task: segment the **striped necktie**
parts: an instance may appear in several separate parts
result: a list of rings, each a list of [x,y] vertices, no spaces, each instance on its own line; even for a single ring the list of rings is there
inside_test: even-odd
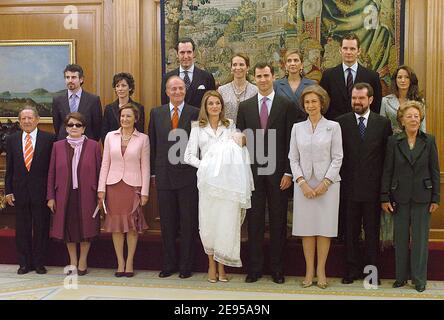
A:
[[[174,106],[173,113],[171,121],[172,121],[172,129],[176,129],[178,126],[179,120],[178,107]]]
[[[353,86],[353,79],[352,70],[353,69],[349,68],[346,70],[348,71],[347,78],[347,90],[350,97],[351,97],[352,90]]]
[[[33,147],[30,134],[29,133],[26,135],[25,142],[25,147],[24,156],[25,166],[29,172],[30,170],[33,157]]]

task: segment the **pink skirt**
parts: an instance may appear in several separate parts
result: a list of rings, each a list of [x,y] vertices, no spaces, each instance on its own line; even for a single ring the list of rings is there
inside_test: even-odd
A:
[[[148,228],[142,210],[140,203],[140,192],[141,188],[128,185],[122,180],[114,185],[107,185],[106,190],[106,206],[107,212],[104,224],[104,232],[117,232],[126,233],[129,231],[135,231],[141,233]]]

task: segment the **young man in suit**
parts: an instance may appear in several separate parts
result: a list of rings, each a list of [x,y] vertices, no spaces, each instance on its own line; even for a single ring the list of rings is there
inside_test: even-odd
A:
[[[364,67],[358,63],[358,58],[361,51],[359,38],[354,34],[348,34],[342,39],[340,51],[342,59],[342,63],[334,67],[324,71],[321,79],[320,84],[327,92],[330,98],[330,104],[327,112],[324,116],[330,120],[334,120],[341,115],[352,111],[351,104],[351,92],[354,83],[365,82],[371,85],[374,93],[372,102],[370,107],[372,111],[379,114],[382,97],[382,91],[378,73]],[[340,207],[339,212],[338,240],[343,241],[345,236],[345,201],[342,197],[343,193],[341,193]],[[341,183],[341,188],[344,188],[344,183]]]
[[[83,90],[82,86],[84,82],[84,74],[81,66],[74,64],[66,65],[64,72],[65,83],[68,89],[62,95],[53,98],[52,114],[53,118],[53,124],[57,139],[58,141],[63,139],[68,135],[64,126],[64,120],[68,113],[73,112],[79,112],[86,118],[86,124],[85,135],[89,138],[99,141],[101,136],[102,124],[102,111],[101,102],[99,97]]]
[[[175,75],[184,80],[186,87],[185,103],[200,109],[202,97],[207,90],[215,90],[216,88],[214,78],[212,74],[196,67],[194,63],[195,53],[195,42],[190,38],[180,38],[176,46],[176,50],[180,65],[180,67],[166,74],[163,79],[161,89],[161,101],[163,105],[167,104],[169,102],[169,98],[165,90],[167,81],[170,77]]]
[[[254,145],[255,153],[253,159],[252,169],[255,189],[251,198],[252,207],[247,212],[248,228],[248,246],[249,250],[248,273],[245,281],[249,283],[255,282],[262,276],[264,255],[262,250],[265,228],[265,215],[266,199],[268,204],[270,231],[270,265],[273,281],[277,283],[284,283],[283,266],[283,254],[287,230],[286,222],[288,202],[288,189],[292,184],[291,170],[288,157],[291,132],[294,123],[305,119],[305,116],[300,109],[294,107],[291,102],[281,96],[275,95],[273,88],[274,69],[269,63],[257,63],[254,69],[254,75],[259,93],[246,101],[240,103],[237,119],[237,127],[242,131],[248,129],[252,131],[253,135],[246,134],[251,139],[248,146]],[[268,157],[266,163],[260,159],[262,155]],[[273,172],[267,172],[266,167],[274,167]],[[267,141],[274,138],[274,141]]]
[[[20,112],[18,118],[22,130],[12,135],[7,138],[5,188],[6,200],[9,205],[15,207],[16,215],[16,242],[19,264],[18,274],[23,275],[34,269],[39,275],[47,272],[44,266],[47,244],[49,236],[49,222],[50,212],[46,204],[46,196],[48,172],[52,148],[55,136],[37,129],[39,118],[37,109],[26,105]]]
[[[379,198],[384,159],[388,137],[392,134],[391,124],[389,120],[370,110],[370,105],[373,100],[373,89],[368,83],[358,83],[353,86],[352,93],[352,105],[353,111],[337,118],[342,130],[343,152],[344,156],[340,173],[343,187],[341,191],[346,207],[345,213],[346,223],[345,239],[346,249],[346,259],[347,271],[341,283],[348,284],[363,277],[363,270],[366,265],[378,266],[380,215],[381,211]],[[365,234],[365,244],[364,257],[361,256],[361,251],[359,247],[359,239],[362,223]]]
[[[149,128],[152,183],[157,189],[164,257],[162,270],[158,276],[162,278],[168,277],[179,270],[179,278],[186,278],[191,277],[198,230],[198,197],[196,169],[184,162],[183,158],[191,128],[191,122],[198,119],[199,109],[185,103],[186,86],[184,81],[178,76],[171,76],[166,83],[166,92],[170,102],[151,110]],[[176,252],[176,237],[180,232],[180,260]],[[180,155],[175,152],[169,152],[178,147]],[[170,132],[174,138],[173,142],[169,138]],[[176,156],[181,159],[171,159]]]
[[[370,107],[373,112],[379,113],[382,99],[382,91],[378,73],[364,67],[358,63],[358,58],[361,51],[359,38],[354,34],[348,34],[342,41],[340,51],[342,58],[342,63],[334,67],[324,71],[321,79],[320,84],[327,92],[330,98],[330,105],[325,117],[330,120],[335,120],[338,116],[351,111],[351,91],[354,83],[364,82],[368,83],[372,86],[374,93],[373,100]]]

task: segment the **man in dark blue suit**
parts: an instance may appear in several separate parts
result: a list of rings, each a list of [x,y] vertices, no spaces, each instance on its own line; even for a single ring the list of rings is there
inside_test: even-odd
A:
[[[19,122],[22,130],[12,135],[7,138],[5,186],[6,200],[9,205],[15,207],[16,219],[16,242],[19,266],[18,274],[25,274],[34,269],[39,274],[45,274],[46,270],[44,266],[46,250],[49,236],[50,211],[46,204],[47,179],[52,147],[55,137],[54,135],[37,129],[39,118],[37,109],[26,105],[19,113]]]
[[[166,83],[169,78],[174,75],[178,76],[185,81],[186,88],[185,103],[200,109],[201,100],[206,91],[216,89],[215,82],[213,75],[195,66],[194,62],[195,54],[195,42],[190,38],[183,38],[178,40],[176,47],[177,55],[180,63],[180,67],[166,74],[163,78],[161,89],[161,99],[162,105],[169,103],[169,98],[166,93]]]

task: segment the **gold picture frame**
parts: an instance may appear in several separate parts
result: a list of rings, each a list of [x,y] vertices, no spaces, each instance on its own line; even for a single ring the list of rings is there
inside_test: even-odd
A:
[[[9,119],[14,122],[18,120],[18,110],[26,103],[30,103],[36,107],[40,115],[40,123],[52,123],[52,118],[51,114],[53,97],[60,94],[66,89],[64,81],[63,72],[65,65],[75,63],[75,40],[71,39],[67,40],[0,40],[0,120],[3,124]]]

